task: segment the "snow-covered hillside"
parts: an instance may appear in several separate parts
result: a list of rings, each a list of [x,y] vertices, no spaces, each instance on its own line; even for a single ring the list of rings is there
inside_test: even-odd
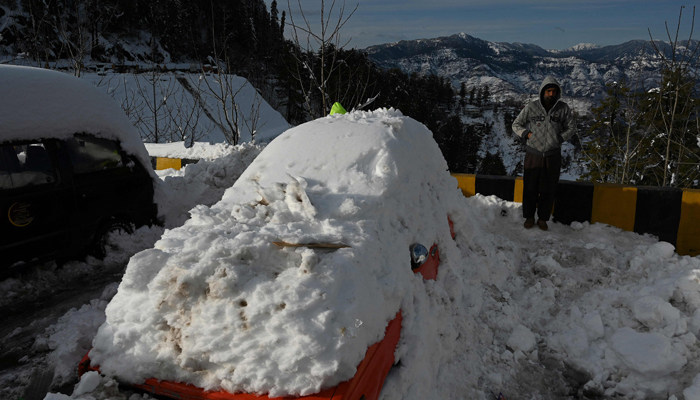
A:
[[[260,94],[246,79],[234,75],[209,73],[159,72],[155,74],[147,72],[137,74],[117,73],[110,70],[102,73],[84,73],[82,77],[111,95],[120,105],[138,129],[145,142],[156,142],[156,132],[158,132],[157,143],[183,141],[189,144],[193,136],[195,141],[214,143],[232,143],[234,132],[239,132],[238,142],[251,141],[252,136],[258,142],[267,142],[290,127],[286,120],[264,100]]]

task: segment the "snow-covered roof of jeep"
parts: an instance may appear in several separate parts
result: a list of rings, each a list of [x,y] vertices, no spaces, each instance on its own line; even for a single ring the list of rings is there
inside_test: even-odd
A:
[[[65,73],[38,68],[16,66],[0,65],[0,142],[28,139],[67,138],[76,133],[88,133],[102,138],[119,140],[124,151],[140,158],[144,165],[150,165],[148,155],[137,131],[117,103],[106,94],[88,82]]]

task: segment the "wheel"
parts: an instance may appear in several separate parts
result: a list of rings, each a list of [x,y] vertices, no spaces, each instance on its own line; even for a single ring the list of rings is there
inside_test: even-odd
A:
[[[100,228],[95,236],[90,253],[93,256],[99,259],[103,259],[109,251],[113,251],[119,248],[118,243],[114,241],[113,235],[121,233],[131,234],[134,232],[134,228],[131,223],[115,218],[109,220]]]

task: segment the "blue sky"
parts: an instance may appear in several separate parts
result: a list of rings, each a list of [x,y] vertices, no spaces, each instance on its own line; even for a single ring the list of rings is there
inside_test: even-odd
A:
[[[547,49],[564,49],[580,43],[592,43],[603,45],[619,44],[634,39],[649,39],[648,29],[650,29],[654,38],[667,40],[664,22],[668,22],[669,27],[675,35],[680,9],[684,5],[681,37],[687,39],[691,23],[694,3],[671,0],[661,1],[634,0],[578,1],[558,0],[524,1],[510,0],[475,0],[469,1],[447,0],[376,0],[353,2],[347,0],[346,13],[359,4],[358,9],[340,33],[345,40],[352,38],[349,47],[363,48],[371,45],[406,40],[447,36],[461,32],[489,41],[532,43]],[[300,0],[308,19],[315,23],[320,19],[320,0]],[[289,0],[296,23],[300,23],[298,0]],[[700,40],[700,6],[697,10],[698,25],[693,37]],[[286,0],[277,0],[280,11],[288,8]],[[326,14],[332,1],[326,0]],[[337,1],[336,6],[342,5],[342,1]],[[268,8],[272,0],[266,0]]]

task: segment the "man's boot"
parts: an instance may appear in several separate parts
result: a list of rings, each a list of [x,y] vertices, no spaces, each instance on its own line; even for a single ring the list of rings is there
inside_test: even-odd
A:
[[[524,226],[525,229],[531,229],[534,225],[535,221],[534,218],[526,218],[526,219],[523,226]]]
[[[544,231],[547,231],[548,229],[548,227],[547,222],[541,219],[538,219],[537,223],[539,228]]]

